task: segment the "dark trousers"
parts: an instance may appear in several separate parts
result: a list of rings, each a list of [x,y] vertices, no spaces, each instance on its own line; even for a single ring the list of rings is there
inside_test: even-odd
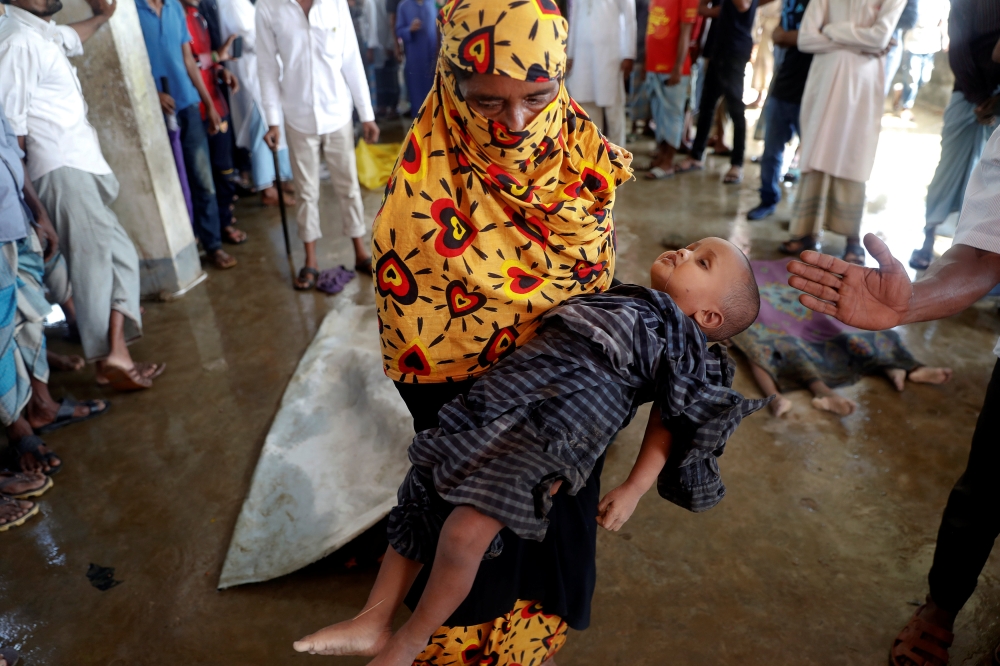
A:
[[[761,181],[760,196],[762,205],[768,206],[775,205],[781,200],[780,181],[782,177],[781,169],[786,145],[794,134],[800,134],[799,120],[801,104],[788,102],[770,96],[765,106],[766,125],[764,151],[760,161]]]
[[[233,206],[235,202],[235,187],[233,182],[236,176],[233,160],[233,137],[230,117],[226,116],[223,120],[226,130],[207,136],[209,147],[213,178],[215,188],[221,229],[231,226],[233,221]]]
[[[971,596],[1000,531],[1000,484],[997,477],[1000,472],[1000,374],[1000,361],[994,369],[973,437],[967,468],[952,490],[940,526],[933,563],[929,576],[930,595],[938,606],[957,614]]]
[[[376,88],[376,103],[379,108],[395,110],[398,105],[400,93],[398,78],[398,62],[393,55],[387,53],[384,66],[375,70]]]
[[[194,216],[193,225],[204,250],[210,254],[221,247],[219,209],[215,188],[207,134],[201,117],[199,105],[193,104],[176,112],[180,130],[181,145],[191,193]]]
[[[742,98],[746,59],[725,54],[718,54],[711,58],[706,69],[704,86],[700,103],[696,137],[692,147],[691,158],[701,161],[711,131],[717,103],[720,97],[724,97],[734,125],[734,135],[731,164],[737,166],[743,166],[746,136],[745,106]]]

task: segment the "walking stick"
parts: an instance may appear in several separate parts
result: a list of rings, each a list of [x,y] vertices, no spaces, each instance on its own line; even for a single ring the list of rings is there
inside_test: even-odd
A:
[[[279,207],[286,253],[289,265],[291,277],[294,287],[296,278],[295,266],[290,245],[285,203],[281,178],[278,152],[277,148],[272,150],[275,173],[275,184],[278,194]]]

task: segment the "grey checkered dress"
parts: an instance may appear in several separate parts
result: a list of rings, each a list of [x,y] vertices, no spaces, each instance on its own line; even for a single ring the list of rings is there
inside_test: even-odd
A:
[[[731,387],[735,369],[722,346],[707,347],[706,339],[693,320],[683,314],[666,294],[634,285],[622,285],[605,293],[575,297],[547,312],[536,337],[506,358],[476,382],[466,397],[458,397],[439,411],[440,427],[418,433],[407,451],[413,466],[398,491],[398,505],[390,512],[389,541],[400,554],[424,563],[432,558],[440,528],[453,505],[469,505],[503,523],[521,537],[541,541],[546,533],[551,484],[560,479],[571,496],[581,489],[614,435],[630,421],[640,404],[655,400],[674,438],[671,456],[657,484],[662,497],[693,511],[704,511],[718,503],[725,494],[717,462],[729,437],[744,417],[765,405],[767,400],[746,400]]]

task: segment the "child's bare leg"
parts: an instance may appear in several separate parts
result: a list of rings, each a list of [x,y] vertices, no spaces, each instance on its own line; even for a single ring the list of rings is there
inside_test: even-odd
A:
[[[454,509],[443,526],[428,583],[412,616],[389,641],[369,666],[410,666],[427,644],[430,637],[450,616],[469,593],[483,556],[495,536],[504,525],[468,506],[459,506]]]
[[[355,618],[328,626],[294,643],[295,651],[326,655],[350,655],[373,656],[379,653],[391,636],[391,624],[397,610],[405,597],[422,566],[420,563],[404,558],[390,546],[387,550],[374,585],[367,602],[362,610]]]
[[[774,394],[775,398],[768,407],[774,416],[779,417],[786,413],[792,408],[792,402],[782,395],[781,395],[776,384],[771,376],[763,367],[751,362],[751,368],[754,379],[765,396]]]
[[[907,374],[906,371],[900,368],[885,368],[883,372],[898,391],[902,392],[904,390],[905,382]]]
[[[809,388],[814,395],[812,403],[815,408],[825,411],[829,411],[842,416],[846,416],[852,414],[857,408],[857,403],[836,393],[821,381],[816,381],[810,383]]]

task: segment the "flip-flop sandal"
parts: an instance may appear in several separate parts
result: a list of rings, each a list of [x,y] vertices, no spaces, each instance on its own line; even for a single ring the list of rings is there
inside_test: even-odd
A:
[[[355,272],[343,266],[339,266],[324,271],[319,275],[316,286],[316,289],[325,293],[333,295],[341,292],[344,288],[356,276]]]
[[[43,434],[57,430],[66,426],[87,421],[104,413],[110,408],[111,404],[108,400],[87,400],[80,402],[76,401],[72,396],[67,396],[61,401],[54,420],[47,424],[35,429],[35,434]],[[78,404],[89,408],[89,413],[85,416],[73,417],[75,410]],[[99,403],[104,403],[104,408],[99,410]]]
[[[6,492],[5,488],[20,482],[22,483],[28,480],[25,474],[21,473],[6,473],[0,472],[0,496],[5,496],[20,500],[34,498],[42,495],[54,486],[54,482],[49,476],[44,476],[42,485],[30,490],[16,494],[12,492]],[[9,474],[5,478],[3,474]]]
[[[135,362],[134,367],[139,374],[150,380],[154,380],[163,374],[167,363],[161,363]],[[98,386],[104,387],[111,384],[107,378],[98,376],[95,381]],[[146,376],[146,371],[153,367],[153,372]]]
[[[370,276],[372,275],[372,258],[370,257],[365,260],[355,265],[355,270],[360,273],[366,274]]]
[[[20,656],[17,650],[10,648],[0,648],[0,655],[6,662],[8,666],[18,666],[20,663]]]
[[[817,246],[817,239],[807,236],[794,238],[784,242],[779,245],[779,251],[785,254],[792,255],[797,255],[804,251],[811,250],[816,250]]]
[[[222,230],[222,242],[233,245],[239,245],[244,243],[248,240],[248,236],[245,233],[231,225]],[[230,232],[235,230],[241,236],[241,240],[236,240]]]
[[[668,171],[658,166],[650,169],[645,178],[648,180],[661,180],[673,177],[674,175],[674,171]]]
[[[741,174],[738,176],[732,177],[727,173],[724,177],[722,183],[728,185],[737,184],[741,184],[743,181],[743,175]]]
[[[16,520],[6,523],[0,524],[0,532],[3,532],[15,527],[22,525],[28,520],[39,512],[40,508],[37,503],[31,502],[32,506],[26,513]],[[0,496],[0,506],[21,501],[10,498],[4,496]]]
[[[27,454],[31,454],[37,462],[50,465],[50,470],[44,473],[48,476],[53,476],[61,470],[63,464],[52,466],[51,461],[59,456],[52,451],[43,454],[38,450],[42,446],[46,446],[45,442],[36,435],[28,435],[16,441],[8,443],[17,459],[14,465],[15,471],[25,471],[20,466],[20,458]]]
[[[732,149],[727,148],[722,150],[713,149],[712,154],[716,156],[723,157],[730,157],[732,154]]]
[[[954,634],[941,627],[935,625],[921,619],[918,615],[925,606],[921,606],[916,612],[894,641],[889,656],[889,666],[904,666],[899,659],[903,657],[920,666],[947,666],[949,659],[948,651],[954,640]]]
[[[909,266],[916,270],[927,270],[933,260],[933,256],[931,252],[922,249],[918,249],[913,251],[909,260]]]
[[[105,376],[110,387],[118,391],[125,392],[144,390],[152,387],[152,379],[144,377],[138,371],[134,365],[132,369],[126,369],[114,367],[105,369]]]
[[[296,284],[294,286],[295,289],[301,291],[307,291],[315,288],[319,272],[317,269],[310,267],[303,267],[299,272]],[[301,286],[299,282],[305,282]]]
[[[865,266],[866,254],[864,248],[858,244],[848,244],[845,249],[845,252],[842,258],[845,262],[860,266]]]
[[[679,174],[705,170],[704,169],[704,165],[691,164],[686,167],[679,165],[674,167],[674,173]]]

